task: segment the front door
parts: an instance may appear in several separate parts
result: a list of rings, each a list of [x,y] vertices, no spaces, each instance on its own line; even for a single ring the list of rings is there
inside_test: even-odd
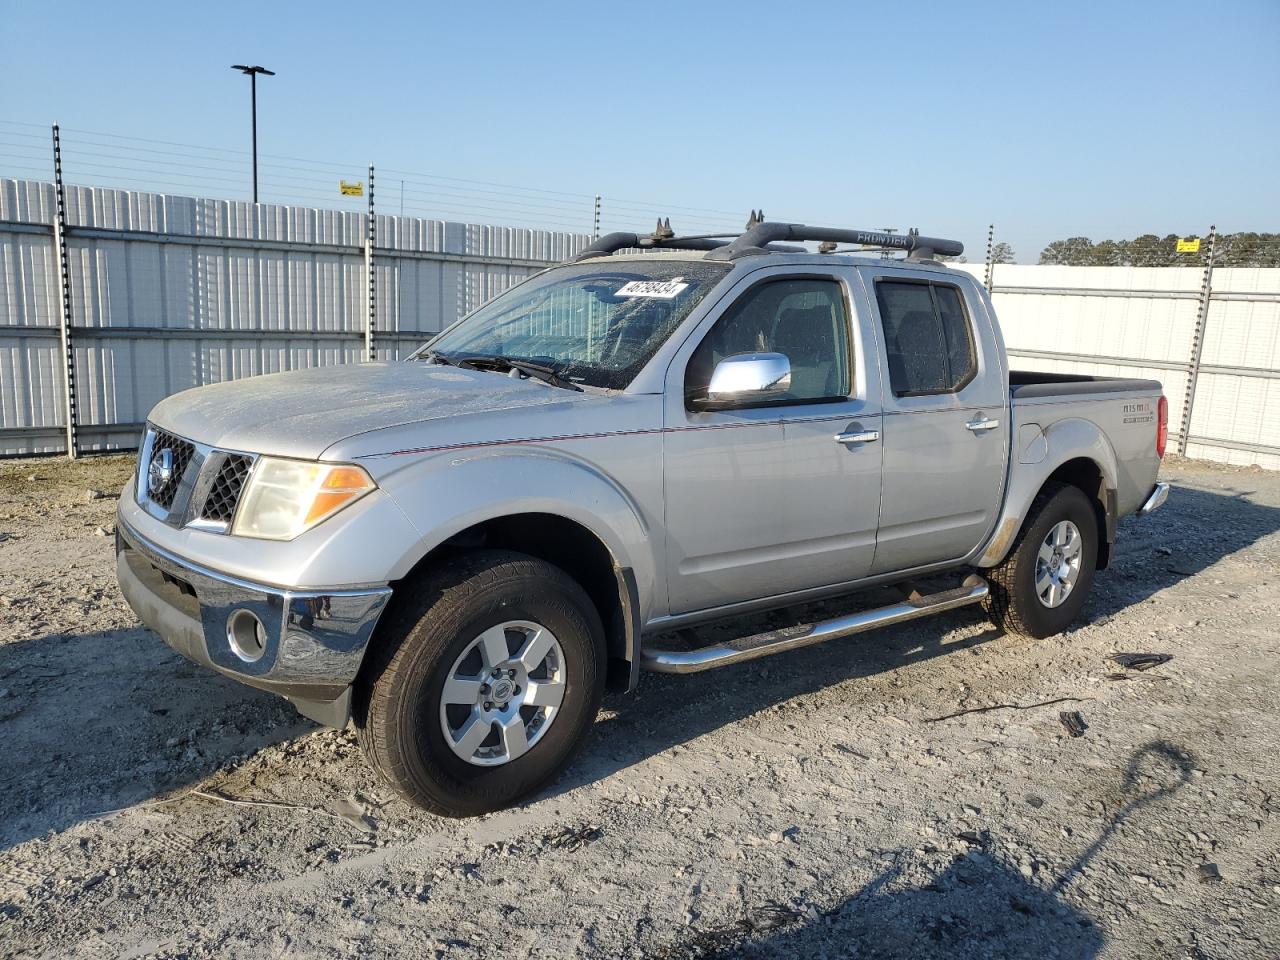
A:
[[[966,287],[942,276],[928,277],[912,270],[885,268],[867,272],[867,293],[881,330],[885,363],[883,441],[884,483],[874,573],[886,573],[965,557],[988,537],[1003,497],[1009,431],[1007,390],[998,346],[984,307]]]
[[[743,280],[718,318],[707,320],[678,353],[668,373],[664,451],[668,586],[671,614],[681,614],[853,580],[868,574],[873,559],[880,498],[880,382],[877,368],[851,315],[848,278],[836,272],[799,275],[775,267]],[[786,396],[767,405],[715,411],[696,409],[717,363],[730,355],[773,351],[789,357],[792,383]]]

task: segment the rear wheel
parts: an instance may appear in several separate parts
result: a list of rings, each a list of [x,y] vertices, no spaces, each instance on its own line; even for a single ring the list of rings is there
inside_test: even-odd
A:
[[[1047,637],[1065,631],[1080,613],[1093,582],[1098,546],[1098,530],[1093,504],[1079,488],[1056,483],[1047,485],[1034,501],[1018,537],[1004,561],[987,573],[991,591],[984,607],[995,624],[1007,632],[1035,638]]]
[[[590,729],[603,693],[605,663],[603,630],[593,605],[581,587],[556,566],[521,554],[482,550],[450,562],[426,577],[411,596],[399,597],[356,691],[355,717],[362,747],[376,772],[405,799],[434,812],[457,817],[495,810],[537,790],[563,769]]]

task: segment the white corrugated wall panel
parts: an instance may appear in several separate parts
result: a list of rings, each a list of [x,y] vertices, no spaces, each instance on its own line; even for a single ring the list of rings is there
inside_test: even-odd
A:
[[[0,306],[5,324],[21,326],[58,327],[58,293],[52,239],[47,235],[20,233],[5,233],[0,227]]]
[[[0,433],[0,455],[59,452],[65,447],[59,427],[62,385],[60,340],[54,338],[0,335],[0,426],[17,429],[48,428],[53,438],[37,439]]]
[[[1280,448],[1280,379],[1210,373],[1202,370],[1199,375],[1190,431],[1191,436],[1220,441],[1231,441]]]
[[[993,274],[994,302],[1015,368],[1152,378],[1162,381],[1169,401],[1171,429],[1181,430],[1187,373],[1179,369],[1106,363],[1102,357],[1190,364],[1199,298],[1182,299],[1001,292],[1001,288],[1027,287],[1138,291],[1157,290],[1199,294],[1203,268],[1135,268],[998,265]],[[1215,443],[1189,443],[1188,454],[1231,463],[1280,467],[1280,455],[1264,448],[1280,448],[1280,299],[1280,270],[1259,268],[1217,268],[1211,285],[1215,294],[1271,294],[1257,301],[1212,299],[1205,325],[1200,371],[1189,434]],[[1020,356],[1018,351],[1081,354],[1075,359]],[[981,279],[986,267],[971,263],[960,267]],[[1259,374],[1213,371],[1213,367],[1251,368]],[[1227,449],[1229,443],[1252,445],[1255,449]]]
[[[53,222],[53,212],[55,208],[54,184],[45,182],[0,178],[0,220],[4,220],[35,224],[49,224]]]
[[[1195,299],[1183,299],[1000,292],[1002,288],[1029,287],[1135,291],[1150,290],[1198,292],[1201,278],[1200,270],[1176,268],[1079,267],[998,265],[993,273],[993,300],[1008,347],[1088,355],[1182,362],[1189,359],[1198,303]]]
[[[0,455],[59,451],[64,446],[58,429],[63,389],[58,335],[59,299],[52,234],[7,231],[0,225],[0,327],[20,328],[8,332],[0,328],[0,427],[24,431],[42,429],[48,432],[40,436],[0,433]],[[49,224],[53,198],[52,185],[0,179],[0,221],[39,224]],[[28,328],[39,330],[39,335],[26,334]]]
[[[1219,300],[1212,302],[1206,327],[1203,360],[1206,364],[1280,369],[1280,269],[1222,268],[1214,270],[1213,291],[1226,294],[1247,293],[1270,295],[1270,299],[1253,301]]]
[[[1120,267],[1090,266],[1084,267],[1045,265],[999,264],[993,270],[993,286],[1060,287],[1092,289],[1179,291],[1194,293],[1199,292],[1202,274],[1200,268],[1184,267]],[[980,264],[967,264],[965,268],[981,277],[985,267]]]
[[[1269,376],[1251,376],[1203,370],[1199,373],[1190,434],[1195,437],[1280,448],[1280,299],[1257,301],[1212,301],[1205,330],[1202,364],[1209,367],[1228,367],[1273,371]],[[1235,293],[1277,293],[1280,289],[1280,270],[1243,270],[1238,268],[1215,271],[1213,289]],[[1202,455],[1232,463],[1256,463],[1274,468],[1280,461],[1280,455],[1257,450],[1243,452],[1217,447]]]
[[[1188,355],[1195,325],[1196,305],[1194,301],[999,293],[992,296],[1008,346],[1030,349],[1103,356],[1171,361],[1184,361]]]

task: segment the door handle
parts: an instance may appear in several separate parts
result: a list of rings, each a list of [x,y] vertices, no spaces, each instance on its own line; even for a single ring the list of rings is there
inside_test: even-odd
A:
[[[878,440],[880,436],[879,431],[862,431],[864,432],[841,433],[834,436],[833,439],[838,443],[844,444],[873,442]]]
[[[965,428],[976,434],[982,432],[998,428],[1000,424],[999,419],[989,419],[984,415],[979,415],[978,417],[966,423]]]

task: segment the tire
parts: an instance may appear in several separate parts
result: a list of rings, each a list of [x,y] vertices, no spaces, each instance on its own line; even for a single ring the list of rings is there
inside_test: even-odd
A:
[[[538,790],[565,768],[592,728],[604,687],[606,663],[604,631],[594,606],[582,588],[558,567],[526,555],[504,551],[478,551],[450,559],[407,587],[380,628],[354,691],[353,716],[362,748],[377,775],[405,799],[429,811],[448,816],[471,816],[499,809]],[[491,660],[501,655],[486,641],[505,642],[513,655],[555,643],[538,670],[525,673],[518,659],[508,661],[514,679],[506,680],[506,670],[490,671]],[[539,689],[539,702],[558,686],[561,696],[554,710],[517,703]],[[486,738],[473,748],[471,735],[490,721]],[[489,713],[505,695],[513,712]],[[471,706],[458,701],[481,689]]]
[[[1095,574],[1098,544],[1098,524],[1093,503],[1078,487],[1053,483],[1046,485],[1033,502],[1019,534],[1005,559],[986,573],[991,591],[983,607],[995,625],[1008,633],[1033,638],[1045,638],[1063,632],[1075,621],[1087,599]],[[1079,534],[1079,564],[1065,596],[1053,594],[1051,587],[1060,582],[1049,572],[1055,569],[1052,557],[1038,569],[1038,561],[1051,531],[1071,533],[1063,524],[1070,524]],[[1065,577],[1071,576],[1068,568],[1057,565]],[[1050,587],[1048,599],[1042,596],[1046,582]],[[1066,552],[1060,547],[1053,554]],[[1037,588],[1038,574],[1042,589]]]

